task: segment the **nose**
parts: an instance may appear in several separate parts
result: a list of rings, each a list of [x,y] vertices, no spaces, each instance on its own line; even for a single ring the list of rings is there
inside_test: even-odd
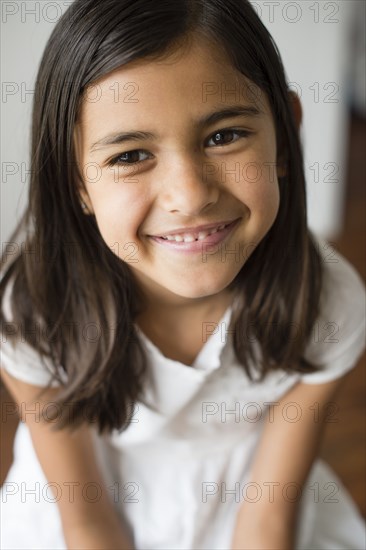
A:
[[[205,178],[204,163],[198,159],[188,154],[187,155],[173,156],[168,160],[166,165],[162,169],[163,176],[160,180],[159,198],[160,206],[166,211],[187,216],[196,216],[206,210],[217,202],[220,192],[218,187],[211,178]]]

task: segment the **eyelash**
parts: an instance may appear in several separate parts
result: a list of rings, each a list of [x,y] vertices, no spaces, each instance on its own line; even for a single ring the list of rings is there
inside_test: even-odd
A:
[[[126,151],[113,158],[108,162],[108,166],[122,165],[129,166],[133,166],[141,163],[149,159],[145,159],[141,161],[129,162],[125,160],[121,161],[120,159],[123,155],[127,155],[132,153],[139,152],[147,153],[147,151],[140,149],[136,149],[134,150]],[[210,136],[209,141],[219,134],[223,134],[230,133],[237,134],[240,138],[244,138],[249,136],[252,132],[244,130],[230,128],[226,129],[219,130]],[[226,144],[218,145],[218,147],[223,147],[226,145],[230,145],[239,140],[235,140]]]

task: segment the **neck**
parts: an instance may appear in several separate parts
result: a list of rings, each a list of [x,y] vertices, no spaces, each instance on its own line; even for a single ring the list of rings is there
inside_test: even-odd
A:
[[[143,332],[160,350],[165,356],[187,365],[191,365],[204,344],[202,333],[205,322],[218,324],[227,309],[233,300],[233,292],[227,290],[213,296],[183,302],[178,300],[175,304],[151,300],[147,303],[146,308],[136,317],[135,321]]]
[[[208,320],[212,321],[220,319],[233,300],[234,291],[226,289],[225,290],[212,296],[205,297],[194,299],[187,299],[177,296],[177,300],[162,300],[151,296],[146,300],[144,310],[136,316],[136,321],[143,331],[147,330],[157,332],[168,330],[170,333],[185,330],[190,326],[198,324]]]

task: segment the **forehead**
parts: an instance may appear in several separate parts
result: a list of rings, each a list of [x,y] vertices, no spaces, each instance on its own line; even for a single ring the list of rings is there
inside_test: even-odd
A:
[[[147,117],[159,124],[160,119],[156,119],[158,112],[172,121],[182,116],[190,115],[194,118],[205,111],[208,107],[214,105],[218,107],[236,103],[255,107],[264,113],[270,114],[269,102],[263,91],[233,66],[223,49],[203,39],[196,39],[160,59],[141,59],[128,63],[96,81],[86,89],[81,103],[79,120],[84,124],[92,125],[98,116],[104,116],[106,126],[113,123],[114,117],[125,117],[137,123],[144,123]]]

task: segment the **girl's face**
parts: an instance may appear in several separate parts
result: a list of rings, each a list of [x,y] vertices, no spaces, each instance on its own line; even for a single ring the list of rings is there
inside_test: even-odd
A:
[[[264,94],[230,65],[224,55],[203,42],[196,41],[188,48],[160,61],[136,61],[114,71],[91,87],[81,107],[80,118],[75,130],[77,156],[86,189],[80,193],[90,212],[94,214],[103,239],[119,258],[128,263],[138,282],[148,295],[174,302],[207,297],[223,293],[236,276],[250,255],[274,223],[279,207],[278,169],[275,129],[268,101]]]

